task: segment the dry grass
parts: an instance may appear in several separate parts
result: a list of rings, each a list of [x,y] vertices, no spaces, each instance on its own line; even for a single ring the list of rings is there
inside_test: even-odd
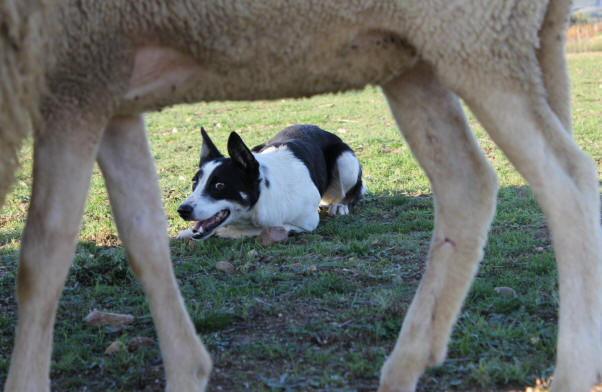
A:
[[[573,53],[578,52],[602,51],[602,22],[593,24],[577,25],[571,26],[567,31],[567,37],[566,50]]]

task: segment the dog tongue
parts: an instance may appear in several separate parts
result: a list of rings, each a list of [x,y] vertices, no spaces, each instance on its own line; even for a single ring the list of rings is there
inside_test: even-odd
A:
[[[193,229],[193,232],[203,232],[210,226],[216,222],[218,218],[217,217],[218,214],[215,215],[205,220],[196,222]]]
[[[203,221],[199,222],[202,229],[204,231],[209,227],[212,225],[214,225],[218,218],[219,213]]]

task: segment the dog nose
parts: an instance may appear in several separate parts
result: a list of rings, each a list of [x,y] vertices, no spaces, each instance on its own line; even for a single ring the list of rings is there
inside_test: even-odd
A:
[[[180,216],[185,220],[190,220],[192,215],[193,207],[189,204],[184,203],[179,206],[177,210]]]

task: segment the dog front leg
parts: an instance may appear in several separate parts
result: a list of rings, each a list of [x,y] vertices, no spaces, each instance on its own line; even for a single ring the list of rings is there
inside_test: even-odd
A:
[[[435,211],[435,225],[425,272],[419,287],[405,318],[401,332],[395,347],[382,369],[380,392],[414,391],[418,379],[426,367],[440,364],[445,358],[449,336],[482,256],[488,230],[495,208],[497,185],[496,176],[474,139],[457,97],[441,85],[428,65],[419,63],[414,69],[387,84],[383,88],[394,116],[413,153],[429,178],[434,195]]]
[[[36,134],[34,148],[33,188],[27,222],[23,232],[17,280],[17,296],[19,311],[17,331],[10,367],[5,387],[5,391],[49,391],[49,367],[56,308],[73,256],[76,238],[81,221],[86,196],[98,144],[103,127],[98,121],[88,121],[81,119],[49,123],[45,130]]]
[[[98,156],[98,161],[104,176],[119,234],[127,250],[129,261],[134,272],[141,281],[156,325],[165,365],[168,390],[181,392],[188,391],[203,391],[207,382],[212,366],[210,357],[195,333],[194,328],[186,311],[176,283],[170,259],[166,220],[163,212],[159,189],[152,158],[146,137],[144,122],[142,115],[114,117],[105,131]]]

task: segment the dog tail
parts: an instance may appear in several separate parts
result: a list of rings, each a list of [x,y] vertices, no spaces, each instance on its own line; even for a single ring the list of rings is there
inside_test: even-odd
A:
[[[362,181],[362,171],[360,167],[356,184],[346,193],[344,198],[343,203],[347,205],[351,208],[356,204],[367,191],[366,187]]]

